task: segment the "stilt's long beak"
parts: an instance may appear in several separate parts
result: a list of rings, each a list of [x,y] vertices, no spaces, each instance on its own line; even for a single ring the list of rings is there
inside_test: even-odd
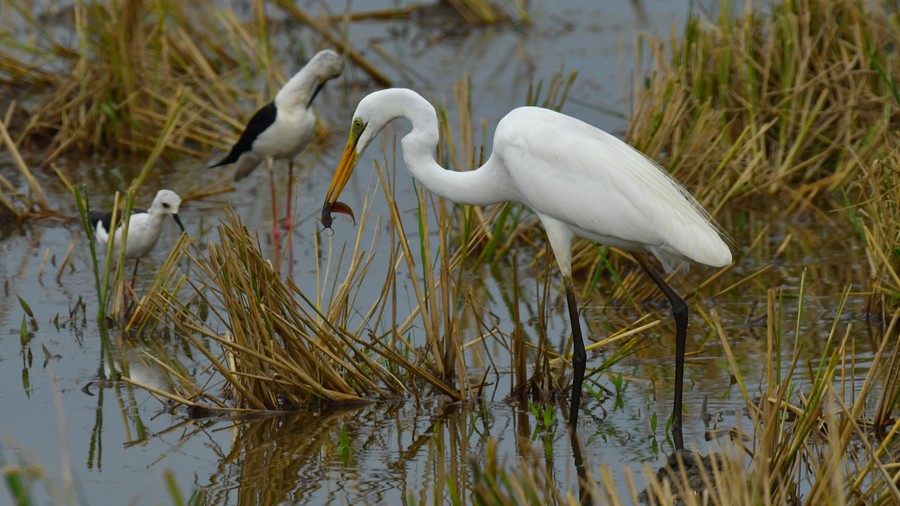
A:
[[[186,231],[182,223],[178,214],[176,213],[177,214],[172,214],[172,216],[174,220],[183,232],[186,233]]]
[[[357,152],[358,136],[351,132],[340,162],[329,188],[322,211],[321,221],[326,228],[330,228],[332,221],[332,212],[347,214],[353,217],[352,211],[348,206],[337,201],[340,194],[347,183],[358,161],[359,156]]]
[[[319,92],[323,89],[325,82],[317,82],[315,87],[309,99],[307,104],[307,108],[311,107],[314,100]]]

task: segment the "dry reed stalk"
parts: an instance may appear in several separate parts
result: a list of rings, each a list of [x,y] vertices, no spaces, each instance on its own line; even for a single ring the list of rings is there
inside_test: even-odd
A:
[[[51,212],[50,207],[43,189],[22,157],[7,128],[14,105],[13,103],[7,112],[4,120],[0,122],[0,139],[10,154],[14,164],[20,175],[27,185],[31,194],[28,198],[21,194],[13,184],[4,177],[0,176],[0,204],[11,214],[20,220],[28,216],[36,204],[42,212]],[[13,199],[18,200],[22,207],[14,203]]]

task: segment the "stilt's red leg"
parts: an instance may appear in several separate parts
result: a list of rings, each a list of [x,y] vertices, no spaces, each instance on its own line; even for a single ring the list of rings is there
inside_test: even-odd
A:
[[[272,158],[268,158],[267,161],[269,169],[271,193],[272,216],[273,224],[273,237],[276,260],[280,255],[280,232],[277,220],[278,212],[277,213],[276,195],[276,191],[274,177],[274,162]]]
[[[293,162],[289,160],[288,165],[287,202],[286,207],[286,213],[284,221],[284,226],[286,230],[290,231],[292,226],[292,198],[293,176]]]
[[[289,159],[288,177],[287,200],[285,222],[285,226],[287,234],[288,264],[288,273],[292,278],[293,274],[292,270],[293,264],[293,241],[292,218],[292,198],[293,176],[293,161]]]
[[[131,283],[131,291],[134,292],[136,276],[140,259],[136,257]]]

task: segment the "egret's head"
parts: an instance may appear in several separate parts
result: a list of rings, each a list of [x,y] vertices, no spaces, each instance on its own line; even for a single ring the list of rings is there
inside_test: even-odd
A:
[[[401,89],[387,89],[374,92],[362,99],[358,105],[352,121],[349,137],[340,162],[327,194],[323,209],[322,222],[327,226],[331,224],[330,211],[338,209],[333,207],[349,179],[361,155],[369,144],[387,124],[396,118],[407,117],[412,121],[416,112],[434,115],[434,109],[420,96],[411,90]],[[435,137],[437,129],[435,124]]]
[[[325,204],[329,208],[336,203],[339,196],[349,179],[362,153],[380,129],[376,130],[369,128],[371,122],[369,118],[368,109],[363,107],[367,100],[363,99],[356,111],[351,126],[349,137],[339,164],[331,183],[326,197]]]
[[[167,189],[163,189],[158,192],[152,204],[151,209],[164,214],[170,214],[183,232],[185,230],[178,214],[181,202],[181,198],[174,192]]]

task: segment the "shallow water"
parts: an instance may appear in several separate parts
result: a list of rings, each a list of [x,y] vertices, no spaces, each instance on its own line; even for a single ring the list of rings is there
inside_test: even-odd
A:
[[[420,402],[386,402],[345,410],[317,409],[274,418],[189,420],[181,410],[171,411],[147,393],[122,382],[99,382],[113,367],[128,363],[131,376],[149,382],[163,377],[141,354],[177,354],[188,363],[201,363],[175,339],[160,335],[141,341],[105,336],[95,323],[96,296],[87,246],[78,225],[46,221],[22,226],[0,224],[0,275],[4,297],[0,301],[0,386],[0,431],[5,462],[40,467],[48,478],[36,488],[37,503],[78,500],[84,504],[169,504],[162,474],[171,470],[183,494],[202,487],[210,503],[397,503],[405,499],[450,502],[450,483],[466,486],[470,460],[482,456],[491,437],[510,463],[534,446],[563,490],[578,490],[572,450],[559,412],[549,429],[526,407],[507,400],[510,380],[502,374],[486,393],[488,415],[473,413],[437,397]],[[625,129],[623,87],[630,81],[635,30],[667,35],[686,18],[688,0],[646,0],[647,24],[640,26],[625,1],[581,2],[542,2],[531,6],[532,28],[490,27],[447,31],[446,18],[355,23],[349,33],[352,46],[363,51],[400,86],[412,87],[452,108],[454,82],[471,74],[473,111],[492,125],[508,110],[523,103],[530,80],[548,79],[559,67],[580,72],[563,111],[618,134]],[[836,293],[864,282],[863,268],[852,265],[852,230],[799,218],[774,222],[765,202],[742,210],[746,228],[770,226],[769,243],[743,259],[743,247],[736,247],[737,267],[691,303],[693,311],[686,376],[686,445],[709,451],[706,432],[738,425],[745,402],[732,382],[719,339],[703,315],[716,311],[749,386],[763,385],[766,290],[782,288],[785,326],[794,326],[801,277],[806,269],[806,287],[798,334],[804,337],[803,359],[815,364],[836,317],[857,335],[863,375],[868,348],[863,296],[851,296],[841,315],[835,315]],[[646,346],[598,379],[611,391],[616,374],[624,375],[624,392],[584,401],[580,428],[589,466],[605,462],[638,473],[645,463],[658,468],[672,449],[662,429],[671,410],[673,330],[666,305],[610,307],[602,288],[584,305],[588,335],[601,336],[629,325],[645,314],[663,321],[641,340]],[[294,192],[301,219],[294,240],[294,277],[299,287],[315,291],[315,249],[312,238],[320,226],[314,220],[344,143],[346,128],[358,98],[376,87],[351,65],[342,82],[326,87],[317,109],[334,132],[325,144],[303,152]],[[181,212],[187,231],[202,243],[217,237],[210,232],[229,203],[271,249],[268,175],[261,169],[222,196],[187,202]],[[73,182],[90,182],[93,205],[109,205],[114,191],[137,174],[142,164],[70,157],[60,163]],[[202,168],[208,160],[184,160],[172,165],[161,164],[145,183],[138,203],[148,203],[158,188],[170,188],[185,196],[230,176],[230,169],[218,172]],[[522,315],[535,313],[538,293],[522,259],[518,287],[511,287],[509,271],[477,273],[499,326],[510,320],[504,302],[518,289]],[[374,200],[372,215],[388,216],[383,197],[367,171],[359,169],[341,199],[360,210],[367,194]],[[564,300],[552,294],[547,331],[555,348],[567,334]],[[74,200],[50,172],[42,175],[51,202],[74,217]],[[169,225],[154,255],[144,263],[140,292],[175,240],[175,227]],[[291,33],[287,21],[274,29],[275,46],[289,59],[298,37],[310,44],[308,33]],[[347,221],[338,221],[329,240],[336,248],[354,240],[357,230]],[[414,209],[416,196],[408,178],[398,177],[398,201]],[[673,283],[685,291],[712,272],[697,267]],[[719,299],[711,295],[765,266],[769,270]],[[500,370],[510,365],[506,350],[496,345],[487,349]],[[373,48],[376,43],[408,66],[389,65]],[[0,153],[0,171],[15,181],[8,153]],[[484,349],[473,348],[467,358],[474,364],[489,362]],[[33,308],[36,323],[28,322],[17,295]],[[589,355],[589,367],[597,367],[608,354],[602,351]],[[33,335],[24,346],[19,339],[23,319]],[[378,150],[372,149],[359,167],[369,167]],[[69,264],[57,272],[74,240]],[[341,12],[344,3],[331,1],[331,10]],[[783,252],[774,255],[785,238],[791,238]],[[381,278],[369,290],[380,290]],[[650,428],[655,413],[659,427]]]

